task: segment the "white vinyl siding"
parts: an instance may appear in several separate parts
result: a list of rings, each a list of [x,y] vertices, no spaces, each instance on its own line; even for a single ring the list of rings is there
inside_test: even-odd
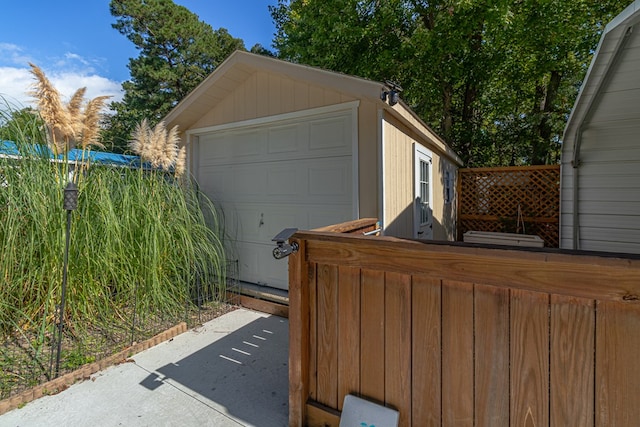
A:
[[[618,123],[585,132],[581,149],[581,165],[579,169],[579,182],[578,201],[580,232],[580,249],[587,250],[617,252],[640,253],[640,124],[626,123]],[[573,180],[572,169],[569,164],[563,174],[563,186],[562,209],[563,213],[562,230],[562,247],[571,247],[573,201]]]
[[[640,78],[640,32],[637,24],[640,20],[640,14],[634,5],[621,13],[606,29],[566,129],[562,155],[561,210],[561,247],[570,249],[577,245],[578,249],[612,252],[640,253]],[[577,183],[575,181],[575,171],[572,164],[574,149],[581,126],[582,130]],[[578,213],[577,220],[579,240],[574,243],[574,202],[576,185]],[[627,30],[635,25],[634,31]]]

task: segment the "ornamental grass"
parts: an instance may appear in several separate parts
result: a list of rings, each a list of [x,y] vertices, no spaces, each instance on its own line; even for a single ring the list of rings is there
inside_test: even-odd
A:
[[[101,99],[83,104],[83,92],[77,92],[68,105],[62,104],[54,88],[41,83],[46,76],[37,74],[40,87],[33,94],[48,95],[47,100],[38,100],[38,114],[21,113],[4,100],[0,112],[0,138],[16,143],[20,156],[0,156],[0,343],[16,336],[30,337],[23,342],[36,360],[42,360],[41,354],[55,329],[60,301],[65,241],[66,213],[63,209],[63,190],[70,178],[75,181],[79,191],[78,208],[73,212],[70,238],[67,295],[64,317],[66,332],[76,336],[92,328],[103,328],[107,324],[130,323],[132,309],[139,319],[160,313],[165,317],[184,318],[185,306],[191,304],[195,287],[208,286],[219,299],[224,297],[225,256],[219,236],[215,206],[185,178],[179,179],[165,170],[107,166],[67,162],[65,154],[73,146],[87,151],[99,143],[96,138],[97,112]],[[63,154],[58,160],[52,160],[47,143],[53,152]],[[172,145],[175,152],[173,167],[177,169],[178,149]]]

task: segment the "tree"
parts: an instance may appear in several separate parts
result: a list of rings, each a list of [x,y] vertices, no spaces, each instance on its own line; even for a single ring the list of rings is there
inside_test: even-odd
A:
[[[369,1],[343,0],[320,0],[290,1],[280,0],[276,6],[270,6],[270,11],[276,26],[274,44],[280,58],[295,62],[316,66],[376,80],[402,80],[404,70],[403,61],[410,58],[414,51],[413,47],[407,42],[416,25],[402,0]]]
[[[468,166],[554,162],[565,123],[604,24],[623,9],[626,3],[619,0],[577,0],[573,2],[554,2],[535,0],[496,0],[491,2],[460,0],[281,0],[270,9],[276,25],[274,45],[282,58],[381,81],[394,80],[404,88],[403,99],[457,151]]]
[[[117,20],[113,27],[135,44],[140,53],[138,57],[129,60],[130,80],[123,83],[125,94],[121,102],[112,103],[111,108],[115,113],[104,122],[106,130],[103,135],[106,141],[111,141],[114,149],[125,148],[130,135],[137,123],[146,118],[153,124],[157,123],[185,96],[193,89],[236,49],[245,49],[243,40],[232,37],[224,27],[214,31],[211,26],[199,20],[198,16],[169,0],[111,0],[110,12]]]
[[[250,50],[251,53],[272,57],[276,57],[276,54],[263,46],[259,43],[256,43]]]
[[[570,2],[544,2],[533,0],[521,0],[513,11],[505,31],[497,33],[493,42],[500,50],[510,53],[504,59],[491,84],[491,91],[486,100],[493,122],[497,124],[493,138],[497,151],[502,147],[510,145],[521,153],[519,157],[533,164],[554,163],[558,161],[562,133],[582,81],[605,24],[621,11],[627,4],[617,0],[578,0]],[[508,162],[515,163],[514,155]]]
[[[27,107],[18,109],[8,103],[0,113],[0,142],[4,141],[23,142],[30,144],[42,144],[46,139],[44,132],[44,123],[33,107]]]

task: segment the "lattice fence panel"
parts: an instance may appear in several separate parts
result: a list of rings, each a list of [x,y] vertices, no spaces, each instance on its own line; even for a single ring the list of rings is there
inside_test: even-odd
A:
[[[548,247],[559,247],[559,214],[560,198],[559,194],[560,172],[559,164],[552,166],[543,166],[463,169],[459,170],[458,189],[459,200],[458,211],[458,240],[463,240],[464,233],[471,230],[480,231],[519,233],[539,235]]]

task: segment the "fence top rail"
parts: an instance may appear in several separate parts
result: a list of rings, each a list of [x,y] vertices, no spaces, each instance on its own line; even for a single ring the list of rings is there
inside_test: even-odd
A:
[[[547,170],[559,170],[561,165],[535,165],[533,166],[520,166],[498,167],[469,168],[462,168],[458,170],[461,173],[490,172],[509,172],[524,171]]]
[[[363,269],[380,270],[415,275],[426,275],[443,280],[462,281],[508,288],[514,288],[589,299],[618,301],[630,304],[640,304],[640,257],[626,254],[604,254],[548,249],[497,247],[474,244],[407,240],[390,237],[373,237],[351,234],[342,234],[313,231],[299,231],[291,239],[305,243],[305,261],[309,262],[356,267]]]
[[[378,221],[376,218],[362,218],[337,224],[319,228],[314,229],[314,231],[326,232],[347,233],[354,233],[370,231],[377,227]]]

